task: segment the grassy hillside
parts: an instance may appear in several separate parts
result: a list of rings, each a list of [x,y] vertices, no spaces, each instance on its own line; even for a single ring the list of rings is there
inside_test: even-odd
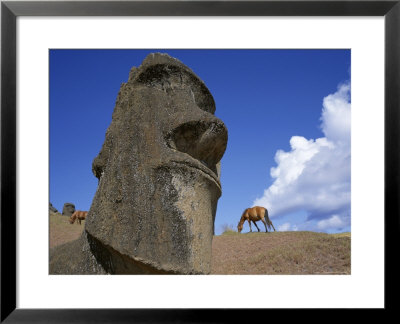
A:
[[[68,223],[69,217],[63,216],[59,213],[49,212],[50,232],[50,248],[76,239],[80,236],[84,228],[84,221],[82,221],[82,226],[76,223],[72,224]]]
[[[227,233],[213,238],[212,274],[328,274],[350,274],[351,256],[351,240],[350,233],[336,234],[330,234],[311,232],[288,232],[252,233],[240,234],[236,232],[227,232]]]
[[[233,231],[227,231],[222,235],[214,236],[212,250],[212,274],[350,274],[350,255],[351,237],[350,233],[336,234],[329,234],[310,232],[278,232],[266,233],[262,232],[241,234]],[[69,218],[58,213],[50,213],[50,248],[77,239],[84,229],[84,220],[81,225],[68,223]]]

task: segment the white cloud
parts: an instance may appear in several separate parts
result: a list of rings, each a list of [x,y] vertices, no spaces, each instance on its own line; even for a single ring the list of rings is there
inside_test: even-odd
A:
[[[289,225],[291,224],[287,222],[287,223],[282,224],[279,226],[278,227],[278,231],[286,231],[290,230],[291,225]]]
[[[270,174],[274,181],[272,185],[264,191],[263,196],[255,200],[253,204],[267,207],[272,218],[282,216],[296,210],[304,210],[308,213],[307,223],[311,225],[310,220],[331,220],[331,227],[342,227],[349,224],[351,183],[351,117],[350,84],[343,84],[338,87],[338,91],[324,98],[321,116],[321,129],[326,137],[314,139],[307,139],[301,136],[293,136],[290,140],[291,151],[278,150],[275,155],[276,167],[271,168]],[[328,223],[321,223],[324,229],[328,229]],[[339,224],[338,220],[344,222]]]
[[[317,224],[318,229],[322,230],[335,229],[339,229],[345,226],[346,224],[341,218],[339,215],[334,215],[330,218],[321,220]]]
[[[343,143],[349,143],[351,130],[351,115],[350,92],[350,84],[345,84],[340,86],[337,92],[324,98],[323,103],[323,107],[321,119],[322,123],[321,127],[326,137],[333,141]]]

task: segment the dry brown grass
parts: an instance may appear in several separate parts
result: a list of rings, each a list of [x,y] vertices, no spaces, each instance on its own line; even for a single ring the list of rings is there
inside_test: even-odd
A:
[[[351,237],[350,233],[332,234],[309,232],[287,232],[253,233],[239,234],[235,231],[229,230],[222,235],[213,237],[212,252],[212,269],[211,274],[350,274],[351,256],[350,249]],[[84,220],[81,225],[69,224],[68,217],[55,213],[50,213],[50,248],[79,238],[84,228]]]
[[[350,274],[350,250],[351,242],[350,233],[340,234],[329,234],[310,232],[278,232],[266,233],[258,233],[235,234],[231,233],[213,237],[212,274],[328,274]]]
[[[84,220],[81,225],[75,223],[71,225],[68,221],[70,217],[64,216],[58,213],[49,212],[50,225],[49,234],[50,248],[71,241],[76,240],[81,234],[84,228]]]

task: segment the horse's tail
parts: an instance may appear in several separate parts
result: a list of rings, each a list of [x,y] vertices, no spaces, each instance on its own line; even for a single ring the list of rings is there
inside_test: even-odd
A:
[[[265,212],[264,217],[269,230],[271,230],[271,225],[274,230],[275,232],[275,229],[269,217],[269,214],[267,208],[263,208],[265,209]]]
[[[264,217],[267,223],[269,223],[270,222],[269,215],[267,208],[264,207],[265,213],[264,212]]]

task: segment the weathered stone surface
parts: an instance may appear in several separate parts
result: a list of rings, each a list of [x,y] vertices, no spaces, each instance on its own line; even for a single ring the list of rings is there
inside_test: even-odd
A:
[[[62,215],[65,216],[71,216],[75,211],[75,205],[71,203],[65,203],[63,207]]]
[[[51,273],[133,273],[163,273],[196,274],[209,273],[211,265],[211,249],[217,201],[221,194],[219,162],[225,152],[227,141],[227,130],[224,124],[214,116],[215,106],[214,99],[205,85],[193,72],[179,61],[165,54],[156,53],[148,55],[140,67],[132,69],[127,83],[121,85],[111,123],[106,133],[105,141],[99,155],[93,160],[92,171],[100,181],[86,221],[84,234],[76,245],[87,246],[98,266],[85,269],[85,262],[91,258],[84,253],[74,258],[79,267],[62,263],[65,258],[58,255],[67,253],[68,247],[53,251],[50,266]]]
[[[53,204],[49,202],[49,211],[54,212],[52,213],[56,213],[59,211],[52,205]]]

